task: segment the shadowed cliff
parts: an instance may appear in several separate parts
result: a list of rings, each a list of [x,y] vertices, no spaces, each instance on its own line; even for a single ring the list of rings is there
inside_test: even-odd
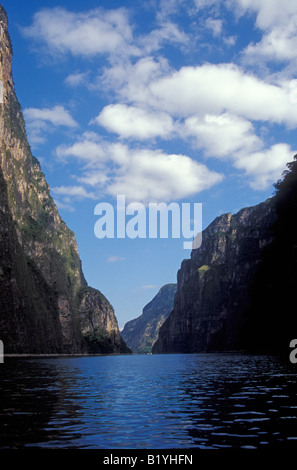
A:
[[[0,84],[3,91],[0,106],[0,335],[5,347],[5,353],[74,353],[89,352],[104,353],[128,351],[120,335],[117,321],[113,309],[107,299],[98,291],[89,287],[84,276],[74,234],[61,219],[38,161],[32,154],[27,138],[21,107],[15,93],[11,67],[12,57],[12,49],[8,29],[8,20],[4,9],[0,4]]]
[[[287,169],[280,180],[275,184],[276,191],[274,196],[259,205],[243,209],[234,215],[225,214],[217,218],[203,231],[202,247],[192,251],[190,260],[184,260],[178,273],[178,287],[172,312],[159,331],[159,338],[153,348],[153,353],[161,353],[241,350],[264,353],[273,353],[288,357],[290,341],[297,337],[297,316],[295,311],[297,276],[297,234],[296,225],[297,203],[297,155],[293,161],[287,164]]]
[[[245,348],[247,339],[247,314],[251,301],[251,291],[252,281],[258,269],[265,246],[271,242],[273,236],[271,228],[275,218],[274,200],[270,199],[256,206],[243,209],[236,214],[225,214],[215,219],[203,232],[201,248],[193,250],[190,259],[183,261],[177,276],[178,286],[172,313],[164,323],[159,332],[159,338],[153,348],[153,353],[189,353],[205,351],[238,350]]]

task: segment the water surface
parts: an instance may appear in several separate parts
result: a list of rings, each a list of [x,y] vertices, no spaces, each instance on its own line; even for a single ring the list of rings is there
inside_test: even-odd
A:
[[[245,448],[297,448],[297,365],[286,364],[272,356],[261,356],[234,354],[194,354],[190,355],[149,355],[18,359],[5,357],[5,363],[0,365],[0,412],[1,416],[0,435],[0,448],[24,448],[29,447],[50,448],[133,449]]]

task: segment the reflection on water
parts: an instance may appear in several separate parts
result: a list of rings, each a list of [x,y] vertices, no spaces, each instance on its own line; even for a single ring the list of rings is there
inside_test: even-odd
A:
[[[283,363],[274,357],[233,354],[195,354],[189,355],[118,356],[69,358],[25,359],[6,358],[0,369],[0,411],[1,417],[0,448],[44,447],[51,448],[154,449],[167,448],[260,448],[297,447],[297,366]]]

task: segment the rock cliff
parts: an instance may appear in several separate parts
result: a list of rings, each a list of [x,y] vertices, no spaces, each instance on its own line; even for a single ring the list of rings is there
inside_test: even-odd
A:
[[[152,351],[152,347],[158,337],[159,329],[169,315],[173,307],[175,294],[177,288],[176,284],[167,284],[161,288],[157,294],[143,309],[142,315],[126,323],[122,332],[122,335],[127,345],[133,352],[140,353],[149,353]]]
[[[153,347],[153,353],[189,353],[205,351],[238,350],[246,347],[248,341],[247,332],[248,314],[252,298],[251,293],[253,279],[261,261],[264,248],[272,242],[273,238],[272,226],[276,218],[274,199],[272,198],[256,206],[242,209],[236,215],[226,214],[218,217],[203,231],[201,248],[192,250],[191,258],[183,261],[177,276],[178,286],[173,311],[164,323],[159,332],[159,338]],[[257,320],[252,327],[257,329]]]
[[[100,292],[88,287],[83,272],[74,234],[61,219],[38,161],[32,154],[26,135],[25,124],[20,106],[15,93],[11,67],[12,57],[12,49],[8,29],[8,22],[5,10],[0,4],[0,251],[0,333],[6,353],[76,353],[87,352],[90,344],[95,345],[87,335],[104,332],[112,346],[112,352],[119,352],[125,348],[112,307]],[[99,345],[97,344],[97,352],[101,352]]]

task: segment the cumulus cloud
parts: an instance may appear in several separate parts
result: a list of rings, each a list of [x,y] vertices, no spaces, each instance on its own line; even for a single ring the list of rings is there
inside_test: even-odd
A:
[[[249,120],[266,121],[293,126],[297,125],[297,107],[293,105],[289,98],[288,83],[270,83],[246,71],[233,63],[211,64],[204,64],[200,66],[185,66],[178,70],[171,70],[166,61],[157,61],[151,58],[138,60],[134,65],[129,64],[126,69],[121,65],[110,69],[102,76],[102,81],[112,88],[122,101],[126,101],[141,109],[153,109],[159,112],[166,113],[172,117],[187,118],[192,115],[221,114],[225,111]]]
[[[296,59],[297,35],[296,36],[297,14],[294,21],[290,21],[286,27],[279,26],[274,28],[266,34],[263,37],[260,42],[251,44],[246,48],[245,53],[248,58],[256,60],[259,60],[259,58],[280,61],[290,61]]]
[[[56,155],[60,160],[65,161],[70,157],[74,157],[78,160],[85,163],[89,166],[93,164],[97,165],[108,160],[108,155],[100,138],[96,133],[89,132],[85,132],[78,141],[73,144],[69,146],[64,144],[61,145],[56,148]]]
[[[249,44],[245,51],[246,56],[256,61],[260,58],[264,59],[280,61],[288,61],[295,60],[296,55],[297,37],[296,29],[297,23],[297,4],[295,0],[286,0],[286,2],[281,2],[278,0],[230,0],[230,4],[235,4],[241,13],[251,12],[256,15],[256,26],[263,32],[263,36],[259,42]]]
[[[24,110],[24,114],[27,121],[31,123],[36,121],[38,122],[42,121],[51,123],[55,126],[59,126],[76,127],[77,125],[76,121],[72,118],[69,112],[62,106],[56,106],[52,108],[27,108]]]
[[[81,199],[89,198],[94,199],[96,198],[95,194],[91,192],[86,191],[85,187],[79,186],[60,186],[58,187],[53,187],[51,190],[54,194],[59,195],[64,195],[68,197],[75,197]]]
[[[57,105],[51,108],[26,108],[24,111],[24,115],[27,127],[30,142],[34,144],[42,143],[46,140],[45,135],[53,128],[57,127],[62,126],[70,128],[74,128],[78,126],[77,122],[73,119],[70,113],[66,110],[64,106]]]
[[[240,117],[227,113],[223,113],[219,115],[213,115],[207,114],[203,117],[193,116],[185,120],[185,133],[194,137],[197,147],[204,148],[206,155],[214,157],[234,157],[234,154],[243,149],[247,152],[257,149],[263,145],[262,141],[256,134],[251,122]]]
[[[76,87],[81,85],[85,85],[88,81],[88,72],[77,72],[70,74],[66,77],[65,82],[67,84],[71,86],[72,87]]]
[[[183,67],[167,76],[155,81],[150,85],[151,99],[154,105],[169,113],[186,117],[192,114],[206,115],[206,113],[219,114],[227,110],[231,113],[252,120],[268,121],[293,125],[297,125],[297,108],[289,102],[287,90],[279,86],[267,83],[255,76],[244,72],[241,68],[233,64],[206,64],[198,67],[191,66]]]
[[[127,157],[114,176],[113,181],[108,187],[108,193],[114,195],[121,194],[125,194],[128,200],[136,200],[140,202],[167,201],[180,199],[189,197],[209,188],[223,180],[222,175],[214,171],[209,170],[204,164],[199,163],[184,155],[170,154],[166,154],[159,150],[127,150]]]
[[[88,138],[71,146],[57,149],[61,159],[64,156],[75,158],[84,163],[81,176],[79,178],[79,182],[92,186],[96,192],[100,191],[115,197],[119,194],[124,194],[129,201],[137,201],[143,203],[176,200],[192,196],[222,181],[223,175],[209,169],[203,164],[195,161],[186,155],[176,154],[168,154],[160,150],[142,149],[134,149],[119,143],[110,143],[105,141],[97,142],[92,142],[89,134]],[[91,147],[94,152],[88,152]]]
[[[137,53],[137,49],[131,46],[133,37],[126,9],[106,10],[99,8],[84,12],[72,12],[60,7],[55,8],[45,8],[35,14],[32,25],[23,29],[24,34],[27,36],[43,42],[46,46],[49,52],[55,54],[62,54],[69,53],[75,56],[94,56],[98,54],[131,52],[129,53]]]
[[[244,170],[245,174],[249,177],[250,185],[253,189],[259,190],[266,189],[271,184],[277,181],[281,177],[282,173],[286,167],[286,163],[292,160],[292,155],[296,153],[291,149],[289,145],[282,143],[273,145],[271,148],[245,155],[243,154],[236,160],[235,167],[241,170]]]
[[[295,0],[286,0],[286,2],[281,2],[278,0],[229,0],[229,4],[236,4],[240,9],[242,14],[248,11],[256,13],[256,25],[263,30],[267,29],[280,24],[286,25],[288,21],[292,15],[296,14],[297,10],[297,6]]]
[[[134,62],[129,61],[117,63],[114,65],[105,69],[103,74],[99,76],[97,87],[100,88],[104,87],[119,96],[122,101],[135,104],[140,103],[149,105],[151,98],[150,85],[162,77],[166,77],[170,72],[170,67],[166,58],[162,57],[155,58],[150,56],[145,56]]]
[[[150,54],[155,51],[162,47],[163,44],[166,43],[185,45],[189,42],[189,37],[175,24],[170,21],[164,21],[155,29],[146,35],[142,36],[139,40],[139,45],[141,48],[143,54]]]
[[[144,34],[135,34],[127,9],[107,10],[99,8],[84,12],[72,12],[62,8],[43,9],[35,14],[32,25],[24,30],[26,35],[40,41],[53,54],[69,54],[86,58],[107,54],[109,58],[100,69],[97,82],[90,83],[88,72],[81,69],[68,75],[64,83],[70,86],[87,85],[90,91],[105,91],[104,97],[112,95],[112,104],[100,103],[100,113],[88,122],[97,124],[106,131],[104,139],[91,132],[86,132],[71,145],[60,145],[56,152],[59,159],[65,162],[74,158],[83,168],[76,180],[78,184],[92,186],[94,194],[102,193],[112,195],[125,194],[128,199],[141,201],[162,200],[166,201],[189,197],[222,181],[222,175],[208,168],[201,160],[201,156],[225,159],[244,175],[253,189],[263,189],[276,180],[293,154],[288,145],[280,143],[269,148],[264,136],[259,135],[258,127],[267,124],[285,125],[289,130],[297,126],[297,107],[291,98],[290,80],[277,81],[276,75],[268,75],[265,80],[243,68],[248,64],[242,60],[241,66],[231,63],[206,63],[173,68],[174,60],[160,48],[169,43],[180,49],[191,43],[191,33],[199,31],[191,18],[191,27],[184,31],[186,22],[174,23],[174,15],[190,4],[184,0],[162,1],[150,31]],[[227,17],[219,14],[231,9],[235,16],[250,14],[262,36],[258,42],[249,44],[243,52],[252,62],[260,57],[276,60],[291,60],[295,58],[297,42],[297,0],[288,0],[283,4],[276,0],[192,0],[188,18],[200,11],[199,35],[211,31],[215,38],[232,46],[236,39],[225,31]],[[75,127],[76,123],[64,107],[39,110],[35,109],[24,110],[33,140],[41,141],[49,126]],[[191,145],[194,151],[185,150],[175,151],[162,149],[161,140],[179,137],[181,144]],[[81,197],[90,197],[88,192],[81,191]],[[148,148],[140,148],[140,141],[145,142]],[[129,146],[123,144],[124,139],[128,139]],[[108,142],[107,132],[113,134]],[[157,143],[161,150],[153,150]]]
[[[116,133],[121,137],[128,138],[132,138],[143,140],[158,137],[168,137],[173,130],[173,121],[170,115],[166,113],[149,111],[133,106],[129,106],[122,104],[114,104],[105,107],[95,120],[98,124],[110,131]]]

